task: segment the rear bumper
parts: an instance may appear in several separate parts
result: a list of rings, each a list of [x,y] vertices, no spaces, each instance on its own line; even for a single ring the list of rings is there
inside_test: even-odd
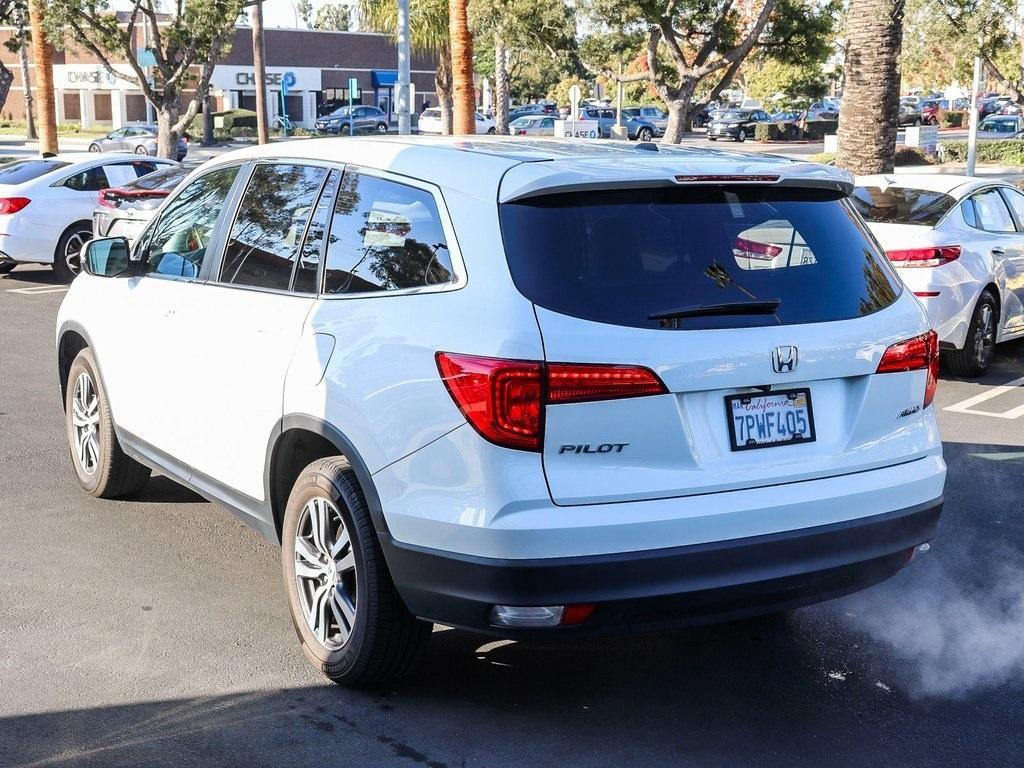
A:
[[[391,574],[406,605],[417,617],[505,637],[573,635],[714,622],[792,608],[848,594],[884,580],[908,563],[914,547],[933,537],[942,506],[942,497],[913,507],[827,525],[717,542],[645,551],[590,556],[525,560],[494,559],[454,554],[397,543],[387,535],[380,536]],[[492,605],[538,606],[596,603],[595,614],[582,625],[541,630],[518,630],[491,626],[489,616]]]

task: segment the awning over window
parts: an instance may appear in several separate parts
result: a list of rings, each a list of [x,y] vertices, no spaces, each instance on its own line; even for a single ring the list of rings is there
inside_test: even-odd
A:
[[[398,73],[397,70],[371,70],[371,78],[372,86],[376,88],[385,87],[391,87],[397,84]]]

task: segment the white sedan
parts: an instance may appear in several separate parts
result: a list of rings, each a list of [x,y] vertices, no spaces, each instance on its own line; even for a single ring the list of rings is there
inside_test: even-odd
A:
[[[440,135],[442,131],[442,116],[440,107],[433,107],[425,110],[420,114],[417,125],[419,133]],[[477,111],[475,117],[475,134],[494,134],[496,130],[494,120],[485,117]]]
[[[142,158],[130,153],[80,153],[22,160],[0,166],[0,273],[8,272],[20,263],[52,264],[55,273],[65,281],[69,281],[80,271],[80,249],[92,236],[92,216],[100,190],[121,185],[167,165],[178,165],[174,161],[150,157]]]
[[[979,376],[987,369],[993,358],[995,344],[1024,336],[1024,194],[1008,183],[939,173],[859,176],[852,199],[904,282],[926,308],[943,347],[943,359],[956,376]]]

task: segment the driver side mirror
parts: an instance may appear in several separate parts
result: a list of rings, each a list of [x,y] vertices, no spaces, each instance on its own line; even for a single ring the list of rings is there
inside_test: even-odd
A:
[[[114,277],[122,275],[129,271],[130,261],[130,250],[127,239],[123,237],[110,237],[90,240],[83,248],[81,254],[81,262],[83,270],[91,275],[103,277]]]

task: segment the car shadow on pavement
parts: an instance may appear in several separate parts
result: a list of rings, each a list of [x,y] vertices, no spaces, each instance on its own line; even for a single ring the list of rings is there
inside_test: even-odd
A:
[[[122,500],[129,503],[156,503],[189,504],[198,503],[209,504],[209,501],[194,491],[162,475],[153,475],[140,492],[129,499]]]
[[[50,285],[55,286],[66,285],[51,268],[44,268],[27,269],[23,267],[17,267],[13,270],[4,274],[0,274],[0,285],[7,283],[7,287],[18,287],[13,284],[29,283],[37,285]]]

